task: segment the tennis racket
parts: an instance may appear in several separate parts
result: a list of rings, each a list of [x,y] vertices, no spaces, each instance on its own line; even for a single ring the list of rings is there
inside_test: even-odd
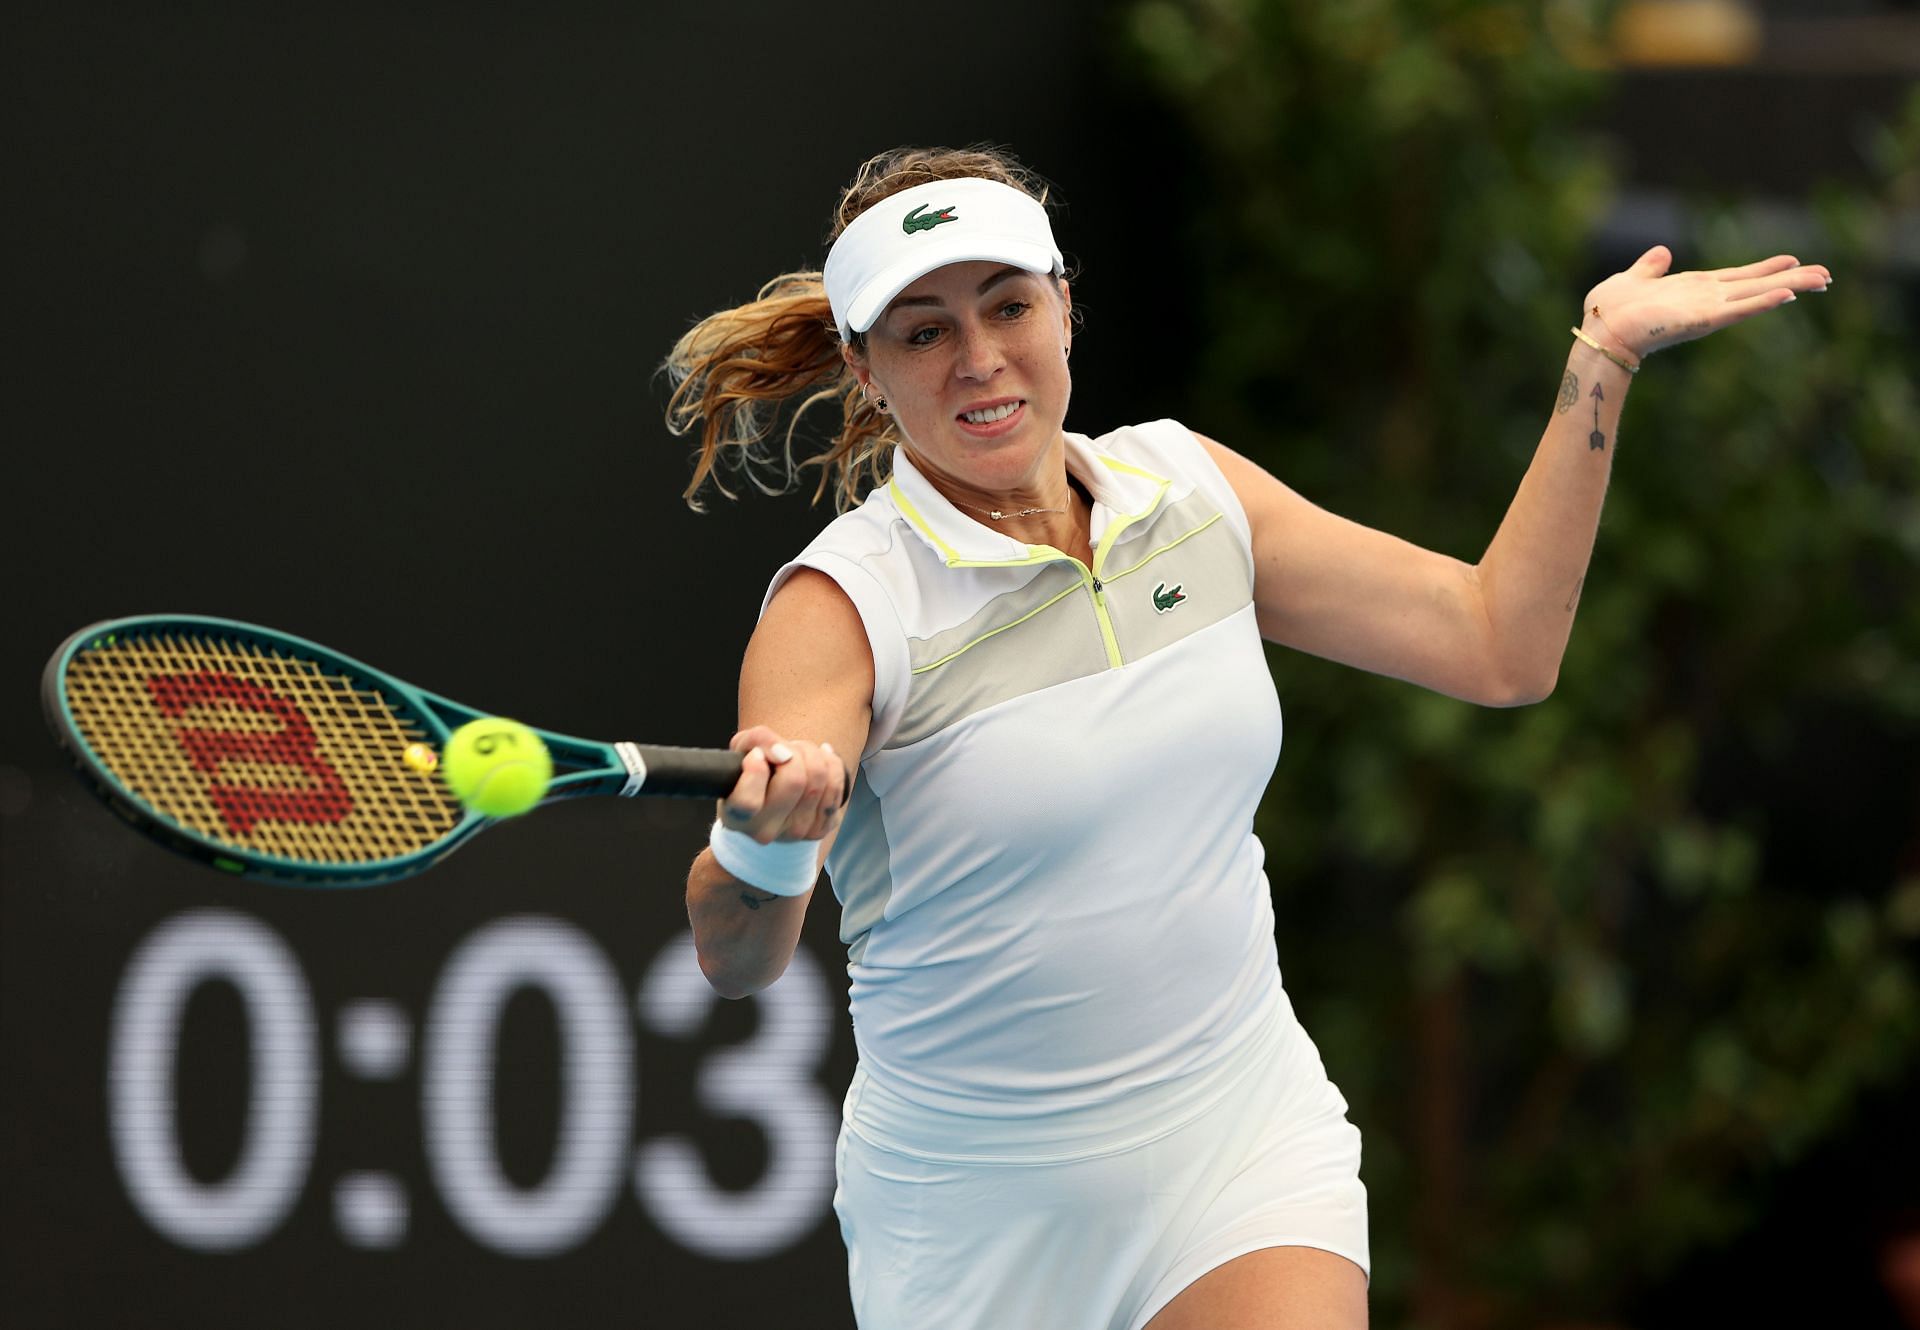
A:
[[[107,620],[76,632],[54,653],[43,675],[42,702],[49,725],[89,786],[136,829],[169,848],[226,872],[261,881],[303,886],[362,886],[392,881],[425,871],[495,820],[466,809],[410,747],[426,744],[436,755],[453,729],[486,713],[429,693],[316,643],[250,624],[203,616],[155,615]],[[734,787],[743,759],[732,751],[597,742],[536,730],[551,752],[555,775],[545,802],[589,795],[723,797]]]

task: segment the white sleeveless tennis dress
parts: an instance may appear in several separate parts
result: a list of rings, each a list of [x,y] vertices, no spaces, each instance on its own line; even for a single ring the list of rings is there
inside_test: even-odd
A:
[[[1254,618],[1249,526],[1234,493],[1201,445],[1176,421],[1157,421],[1092,439],[1067,434],[1067,466],[1093,496],[1091,568],[1049,547],[1028,546],[953,507],[897,451],[892,481],[830,525],[772,584],[804,565],[833,576],[862,616],[876,665],[873,723],[845,821],[826,867],[841,908],[859,1065],[845,1101],[835,1206],[848,1247],[854,1307],[863,1330],[1022,1326],[1130,1330],[1209,1269],[1262,1246],[1312,1245],[1369,1266],[1359,1134],[1280,985],[1269,891],[1251,821],[1280,749],[1282,720]]]

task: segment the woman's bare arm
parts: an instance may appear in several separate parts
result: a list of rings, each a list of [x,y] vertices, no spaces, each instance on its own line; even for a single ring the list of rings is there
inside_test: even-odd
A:
[[[739,783],[719,808],[724,824],[761,842],[808,840],[818,842],[818,861],[823,862],[840,824],[842,792],[851,780],[870,727],[874,676],[871,652],[861,620],[851,601],[832,579],[812,569],[800,569],[783,584],[767,608],[748,646],[740,677],[740,729],[730,746],[747,754]],[[783,974],[796,948],[810,892],[794,897],[777,896],[742,882],[717,865],[710,850],[702,850],[690,870],[687,893],[688,912],[703,973],[720,996],[737,999],[767,987]]]
[[[1656,245],[1631,266],[1588,291],[1581,332],[1612,354],[1578,340],[1571,350],[1553,413],[1506,515],[1478,565],[1436,553],[1321,510],[1246,458],[1202,438],[1238,495],[1253,527],[1256,608],[1262,632],[1269,640],[1485,705],[1514,705],[1541,700],[1554,688],[1593,548],[1630,374],[1625,367],[1664,347],[1689,341],[1782,307],[1799,290],[1826,290],[1831,270],[1783,255],[1734,268],[1669,274],[1671,251]]]
[[[1321,509],[1245,457],[1202,437],[1245,508],[1253,533],[1256,617],[1265,639],[1372,672],[1409,681],[1459,699],[1489,706],[1518,705],[1544,697],[1552,681],[1531,680],[1507,672],[1488,611],[1479,568]],[[1555,446],[1552,423],[1542,449]]]

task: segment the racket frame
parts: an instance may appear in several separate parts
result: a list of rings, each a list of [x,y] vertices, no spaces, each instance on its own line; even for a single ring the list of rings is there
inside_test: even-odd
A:
[[[437,840],[409,854],[358,863],[329,864],[243,850],[185,828],[121,783],[95,752],[71,715],[65,683],[69,663],[81,651],[111,644],[122,633],[176,630],[183,636],[199,632],[304,657],[325,671],[340,673],[383,694],[421,728],[437,753],[458,726],[491,714],[419,688],[352,657],[305,638],[226,618],[185,614],[151,614],[104,620],[72,633],[52,655],[42,675],[41,701],[50,730],[86,784],[112,809],[142,833],[177,852],[228,873],[278,884],[317,887],[362,887],[390,882],[426,871],[496,819],[463,808],[461,820]],[[646,771],[645,755],[700,755],[715,772],[695,775],[685,788],[660,792],[708,797],[729,763],[736,777],[740,757],[717,750],[687,750],[610,744],[531,727],[547,746],[556,772],[542,805],[576,797],[641,793]],[[643,762],[638,771],[620,754],[623,747]],[[723,795],[732,783],[729,775],[717,790]]]

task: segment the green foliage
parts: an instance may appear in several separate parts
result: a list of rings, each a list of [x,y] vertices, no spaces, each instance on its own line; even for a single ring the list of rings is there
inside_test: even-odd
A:
[[[1289,987],[1367,1137],[1378,1324],[1497,1325],[1612,1313],[1686,1251],[1750,1222],[1766,1175],[1840,1127],[1861,1090],[1910,1066],[1920,1038],[1920,881],[1895,881],[1891,848],[1843,847],[1818,871],[1771,851],[1796,822],[1782,795],[1832,726],[1879,738],[1866,758],[1920,741],[1920,401],[1894,257],[1898,209],[1920,206],[1920,97],[1872,142],[1877,189],[1820,185],[1796,231],[1735,200],[1700,201],[1688,233],[1669,238],[1678,269],[1723,267],[1786,251],[1833,267],[1832,291],[1651,360],[1626,405],[1615,477],[1568,656],[1552,699],[1521,711],[1487,711],[1285,652],[1272,658],[1290,720],[1286,752],[1259,824],[1278,898]],[[1605,20],[1604,5],[1423,0],[1147,0],[1127,11],[1128,53],[1189,129],[1203,187],[1191,235],[1207,332],[1186,419],[1255,457],[1322,506],[1472,562],[1489,542],[1547,423],[1589,270],[1588,248],[1615,181],[1609,146],[1575,128],[1606,79],[1569,61]],[[1826,772],[1866,794],[1883,772]]]

